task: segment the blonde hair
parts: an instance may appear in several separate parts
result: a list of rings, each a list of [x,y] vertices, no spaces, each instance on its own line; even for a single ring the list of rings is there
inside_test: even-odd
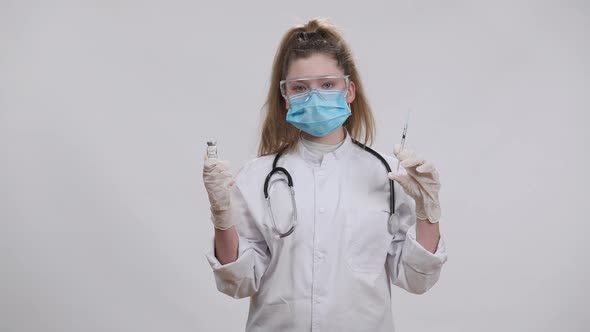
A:
[[[343,125],[351,136],[354,139],[370,146],[375,135],[374,119],[367,99],[365,95],[358,71],[354,62],[351,50],[336,27],[326,19],[313,19],[305,24],[293,27],[286,32],[281,41],[273,62],[270,86],[264,107],[265,115],[262,127],[260,144],[258,150],[258,156],[274,154],[284,149],[288,151],[294,148],[299,138],[300,130],[290,124],[286,120],[286,103],[280,92],[279,82],[285,78],[290,64],[296,59],[308,57],[315,54],[322,54],[330,56],[336,59],[339,67],[346,75],[350,75],[350,79],[355,85],[355,98],[350,106],[352,114]]]

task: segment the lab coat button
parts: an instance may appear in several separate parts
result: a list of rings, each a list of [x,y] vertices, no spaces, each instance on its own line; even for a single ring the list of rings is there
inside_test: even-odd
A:
[[[325,213],[325,208],[319,208],[318,211],[320,213]]]

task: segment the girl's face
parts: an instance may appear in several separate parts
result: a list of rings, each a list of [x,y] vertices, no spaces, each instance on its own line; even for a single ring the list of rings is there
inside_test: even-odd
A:
[[[330,56],[317,53],[305,58],[300,58],[292,62],[289,67],[287,72],[286,79],[304,78],[328,75],[344,75],[344,72],[338,67],[337,60]],[[350,81],[346,99],[348,104],[352,103],[355,97],[355,85],[353,81]],[[289,103],[287,99],[286,104],[286,108],[289,109]]]

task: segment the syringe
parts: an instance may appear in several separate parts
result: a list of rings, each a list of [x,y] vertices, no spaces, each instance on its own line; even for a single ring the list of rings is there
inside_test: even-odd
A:
[[[401,147],[400,151],[404,151],[403,150],[405,146],[406,135],[408,126],[410,111],[410,109],[409,109],[406,116],[405,123],[402,134],[401,143],[400,142]],[[396,173],[400,173],[399,172],[400,163],[398,162],[396,170]]]

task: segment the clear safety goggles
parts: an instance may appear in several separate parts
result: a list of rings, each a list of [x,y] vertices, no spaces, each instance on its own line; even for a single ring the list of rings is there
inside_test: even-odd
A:
[[[347,92],[349,85],[349,75],[326,75],[322,76],[301,78],[289,79],[280,81],[280,85],[281,95],[286,99],[294,97],[301,98],[305,100],[309,99],[313,91],[318,91],[320,95],[323,93],[336,93]]]

